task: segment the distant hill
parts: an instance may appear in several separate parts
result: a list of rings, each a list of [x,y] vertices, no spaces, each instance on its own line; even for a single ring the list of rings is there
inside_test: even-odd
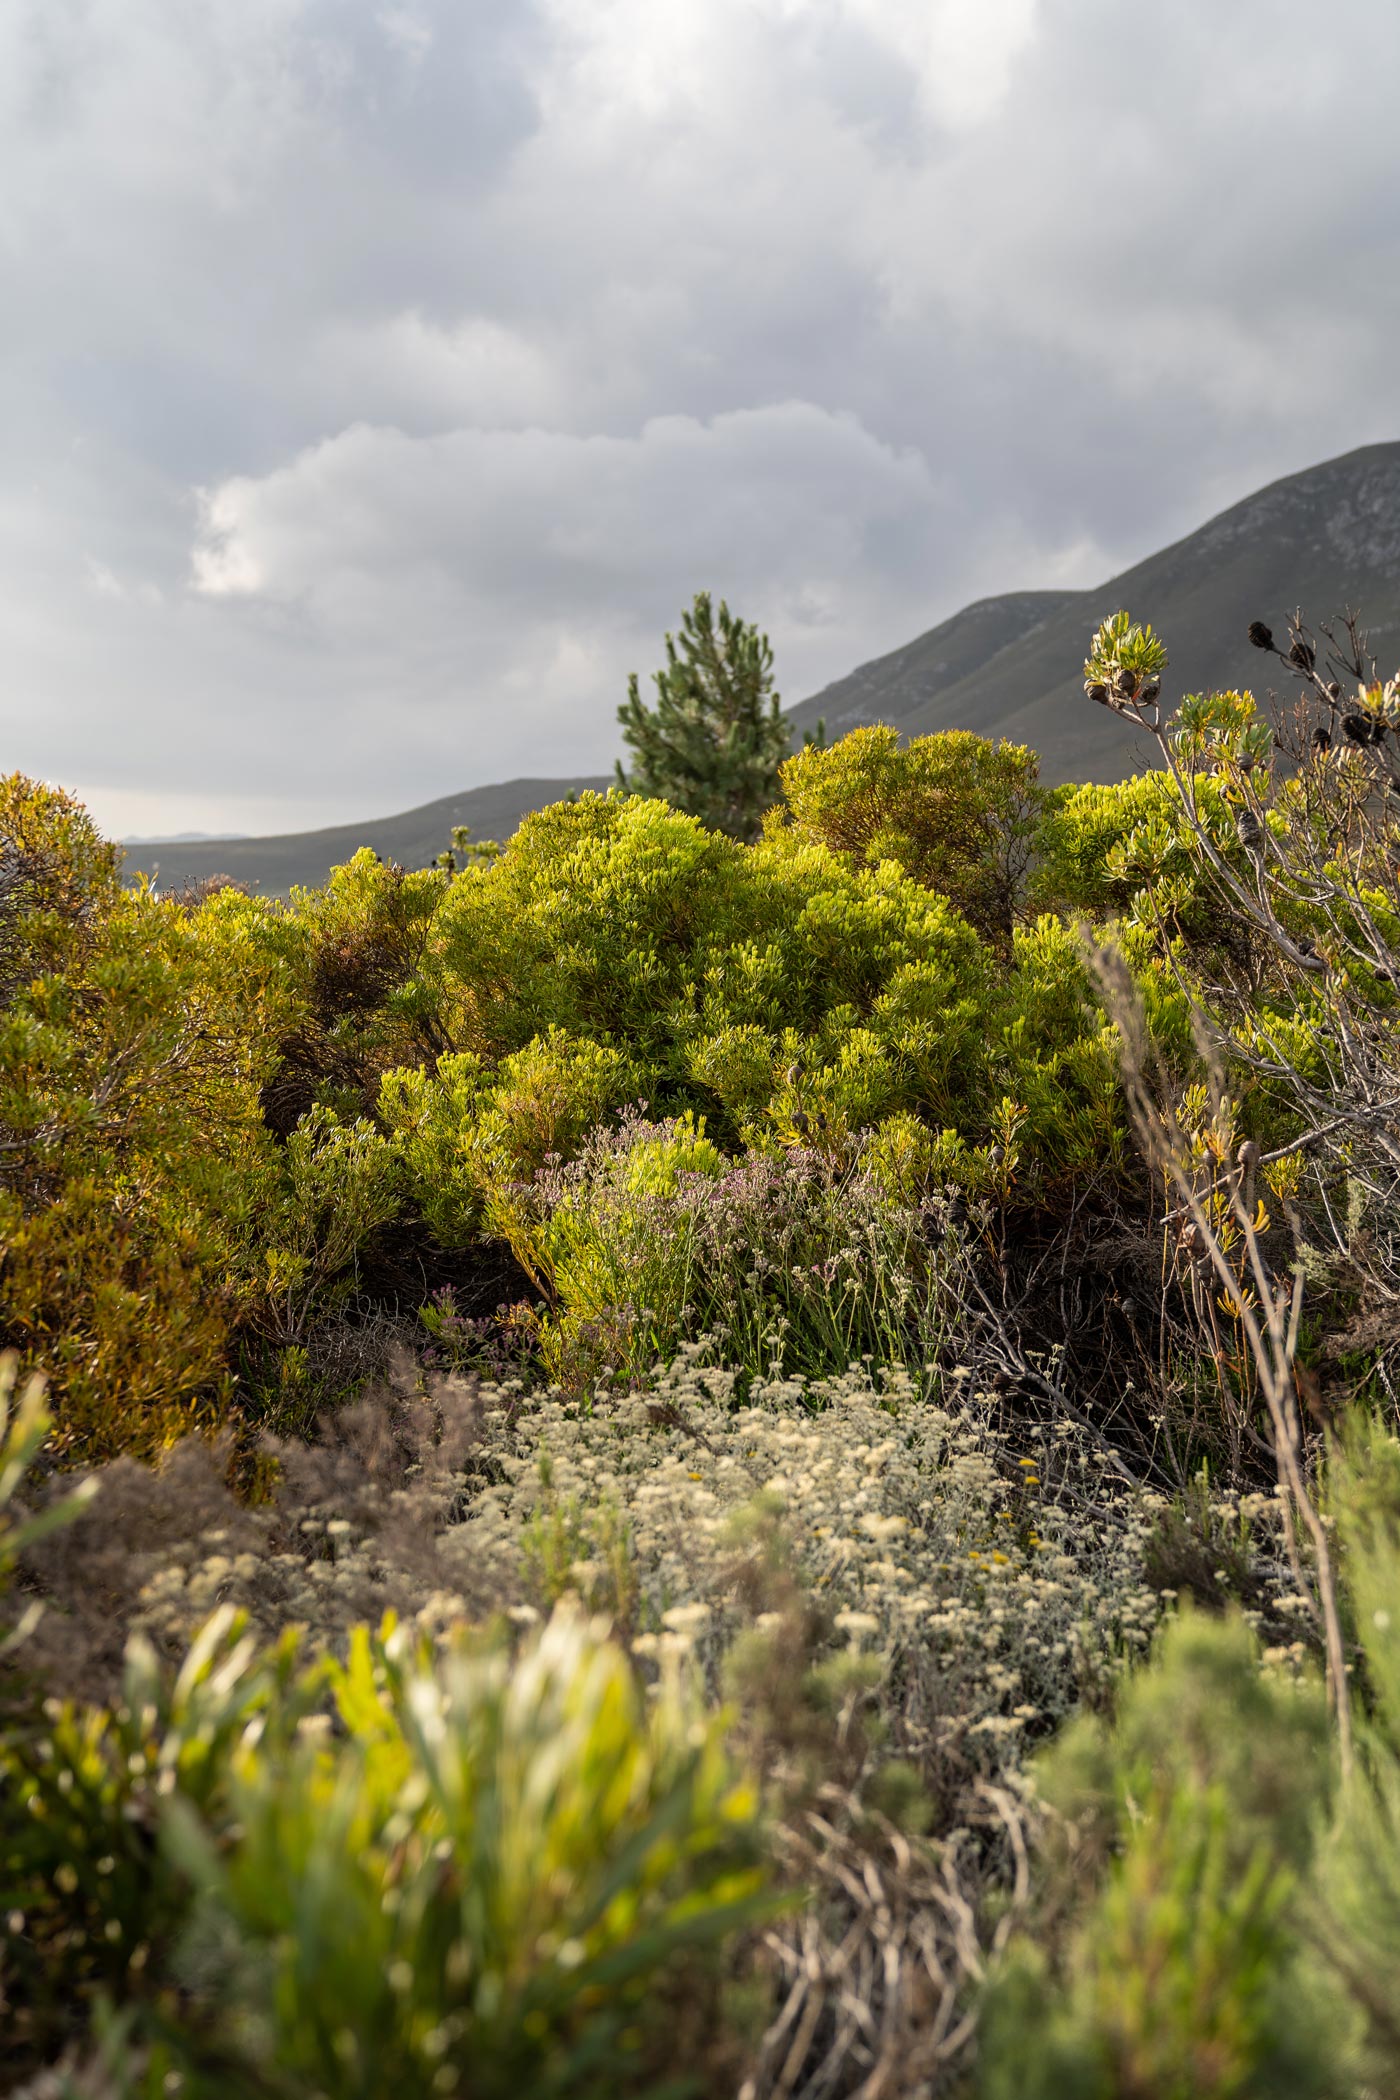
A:
[[[1041,754],[1043,779],[1112,781],[1152,763],[1153,747],[1083,697],[1082,665],[1093,628],[1121,606],[1159,630],[1170,652],[1167,698],[1216,686],[1266,690],[1276,666],[1245,640],[1249,621],[1263,618],[1281,637],[1288,613],[1300,606],[1312,624],[1358,607],[1386,672],[1400,667],[1400,442],[1369,446],[1276,482],[1222,513],[1187,537],[1090,591],[1024,591],[978,601],[888,655],[863,665],[791,710],[797,740],[822,717],[833,740],[856,726],[888,721],[907,737],[956,727],[1028,744]],[[270,894],[323,882],[329,870],[364,844],[408,867],[424,867],[447,845],[452,826],[465,823],[476,837],[507,838],[526,815],[574,792],[608,787],[605,776],[557,780],[526,779],[464,791],[397,816],[282,837],[128,845],[131,869],[158,867],[163,889],[221,871]]]
[[[293,887],[324,884],[331,868],[349,859],[362,845],[410,869],[427,866],[449,843],[453,826],[466,825],[474,837],[503,839],[511,835],[525,816],[573,793],[605,789],[611,782],[602,776],[555,779],[523,779],[461,791],[402,814],[298,834],[200,842],[176,841],[126,845],[126,866],[131,873],[157,871],[163,891],[218,873],[226,874],[264,894],[285,894]]]
[[[960,727],[1030,745],[1039,751],[1046,781],[1117,779],[1149,762],[1150,748],[1110,714],[1085,702],[1081,670],[1091,632],[1104,617],[1123,606],[1163,634],[1171,659],[1165,690],[1169,699],[1208,687],[1248,687],[1262,694],[1280,666],[1262,657],[1245,640],[1249,621],[1262,618],[1282,636],[1288,613],[1300,606],[1312,624],[1358,606],[1385,670],[1400,665],[1400,443],[1366,447],[1275,483],[1217,516],[1194,533],[1095,589],[1079,592],[1031,592],[980,601],[902,648],[849,674],[792,710],[798,732],[825,716],[829,736],[872,722],[889,722],[907,736]]]
[[[152,836],[134,835],[124,836],[119,843],[126,847],[153,848],[164,845],[179,845],[225,841],[246,838],[248,834],[240,832],[222,832],[186,831]]]

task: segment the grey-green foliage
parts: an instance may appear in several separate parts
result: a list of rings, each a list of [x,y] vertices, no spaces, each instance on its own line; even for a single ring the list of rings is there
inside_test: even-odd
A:
[[[773,686],[772,649],[766,636],[720,603],[716,614],[709,592],[700,592],[683,616],[679,638],[666,635],[666,665],[652,676],[657,693],[654,708],[644,703],[636,673],[630,677],[628,698],[617,713],[631,757],[630,771],[617,766],[618,785],[628,792],[658,798],[699,819],[709,828],[751,842],[758,837],[764,812],[779,800],[779,768],[789,751],[789,729]]]
[[[1348,1598],[1365,1663],[1370,1710],[1358,1731],[1359,1775],[1343,1795],[1327,1844],[1319,1850],[1312,1932],[1335,1981],[1355,2007],[1362,2092],[1400,2092],[1400,1443],[1375,1417],[1356,1416],[1349,1427],[1344,1455],[1333,1464],[1332,1506],[1344,1548]]]
[[[1264,1668],[1245,1621],[1183,1614],[1170,1630],[1155,1661],[1131,1683],[1112,1726],[1084,1719],[1069,1730],[1043,1761],[1040,1786],[1051,1808],[1046,1900],[1035,1944],[1022,1940],[993,1982],[986,2003],[980,2086],[986,2100],[1086,2100],[1130,2093],[1138,2100],[1230,2095],[1230,2100],[1364,2100],[1400,2092],[1400,1442],[1380,1420],[1357,1415],[1329,1462],[1329,1491],[1356,1645],[1358,1765],[1349,1783],[1340,1783],[1321,1690]]]
[[[1295,1898],[1329,1775],[1325,1708],[1315,1687],[1270,1682],[1261,1673],[1251,1632],[1241,1619],[1212,1620],[1187,1611],[1170,1628],[1156,1663],[1131,1683],[1112,1727],[1086,1719],[1071,1727],[1041,1768],[1042,1789],[1055,1815],[1059,1896],[1084,1908],[1068,1929],[1057,1932],[1052,1910],[1041,1945],[1020,1947],[992,1988],[986,2010],[981,2084],[986,2100],[1189,2100],[1283,2100],[1330,2093],[1334,2046],[1299,1943]]]

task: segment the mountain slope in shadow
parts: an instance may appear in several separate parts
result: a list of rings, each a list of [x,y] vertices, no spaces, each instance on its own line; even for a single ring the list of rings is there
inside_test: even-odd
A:
[[[1264,690],[1278,665],[1255,652],[1245,637],[1250,620],[1262,619],[1282,637],[1288,614],[1300,606],[1312,625],[1358,607],[1385,672],[1400,665],[1400,443],[1372,445],[1272,484],[1217,516],[1191,535],[1089,591],[1025,593],[980,602],[890,655],[851,673],[793,711],[799,733],[825,715],[829,735],[872,721],[890,722],[907,736],[960,727],[1030,745],[1039,751],[1045,780],[1115,780],[1149,763],[1151,748],[1116,718],[1084,701],[1081,669],[1093,629],[1121,607],[1162,634],[1172,658],[1164,689],[1169,700],[1210,687]]]

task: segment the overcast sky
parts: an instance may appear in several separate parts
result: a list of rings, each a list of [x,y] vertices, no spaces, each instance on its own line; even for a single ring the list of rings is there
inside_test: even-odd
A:
[[[627,671],[649,672],[694,590],[708,586],[769,631],[790,703],[980,595],[1031,585],[1092,584],[1271,478],[1400,430],[1400,11],[1391,0],[875,0],[6,0],[0,11],[0,633],[5,761],[81,791],[107,830],[281,830],[384,813],[492,779],[608,768]]]

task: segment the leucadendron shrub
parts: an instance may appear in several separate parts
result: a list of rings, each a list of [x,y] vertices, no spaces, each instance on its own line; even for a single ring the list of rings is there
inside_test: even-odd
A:
[[[9,1910],[0,1952],[9,2050],[38,2062],[79,2039],[85,2014],[102,2004],[117,2090],[240,2099],[249,2093],[344,2100],[372,2093],[577,2096],[727,2091],[714,1950],[760,1915],[764,1884],[757,1799],[676,1657],[662,1667],[649,1694],[606,1626],[567,1604],[515,1651],[499,1636],[462,1634],[435,1647],[392,1626],[355,1633],[345,1660],[299,1665],[294,1634],[261,1648],[230,1607],[213,1614],[173,1679],[139,1638],[130,1647],[121,1701],[113,1710],[54,1704],[37,1730],[14,1734],[1,1749],[0,1866]]]
[[[1005,946],[1023,907],[1047,794],[1038,784],[1038,759],[1029,748],[956,730],[902,740],[893,726],[875,725],[854,730],[829,747],[812,745],[787,760],[781,771],[782,802],[767,819],[770,835],[790,826],[799,836],[816,839],[858,866],[893,861],[922,885],[942,893],[992,944]]]
[[[883,1065],[875,1092],[893,1108],[919,1090],[931,1112],[976,1099],[970,1055],[990,965],[973,930],[943,901],[895,870],[853,870],[819,844],[788,840],[747,848],[658,803],[612,795],[587,796],[531,817],[496,863],[458,875],[440,914],[433,963],[453,1048],[479,1053],[492,1065],[550,1034],[624,1050],[635,1063],[642,1097],[661,1110],[707,1110],[726,1138],[769,1107],[783,1071],[795,1060],[840,1114],[841,1068],[859,1041],[862,1066]],[[729,1057],[716,1046],[738,1029],[761,1050],[764,1072],[752,1053],[725,1084]],[[862,1121],[879,1112],[861,1102]]]
[[[1047,920],[992,948],[948,899],[887,857],[871,863],[794,824],[747,848],[658,803],[615,795],[582,797],[529,818],[499,859],[456,875],[438,913],[421,968],[453,1051],[435,1067],[414,1066],[386,1080],[380,1108],[412,1163],[416,1201],[456,1232],[472,1230],[480,1211],[442,1188],[446,1175],[502,1177],[514,1147],[520,1176],[552,1148],[568,1155],[577,1131],[640,1101],[655,1115],[701,1114],[725,1151],[811,1141],[834,1148],[899,1116],[971,1155],[1000,1141],[1005,1102],[1023,1119],[1023,1174],[1061,1173],[1090,1146],[1100,1166],[1113,1143],[1112,1066],[1072,933]]]
[[[334,1315],[352,1283],[358,1250],[398,1206],[399,1159],[367,1118],[313,1103],[281,1142],[264,1115],[263,1092],[279,1071],[279,1040],[297,1006],[286,966],[257,934],[250,899],[224,891],[197,909],[119,883],[117,858],[73,799],[16,775],[0,784],[0,950],[8,973],[0,997],[0,1327],[27,1367],[46,1375],[54,1418],[53,1455],[70,1461],[161,1449],[193,1426],[209,1426],[228,1412],[246,1345],[278,1351],[300,1344],[312,1324]]]
[[[328,1107],[348,1121],[373,1110],[381,1075],[407,1061],[430,1060],[450,1047],[438,1024],[436,1003],[420,967],[432,937],[434,923],[448,888],[439,868],[408,872],[362,848],[318,889],[294,888],[287,900],[231,895],[221,899],[218,916],[221,931],[250,943],[282,977],[283,999],[276,1021],[274,1065],[262,1088],[261,1104],[268,1126],[284,1138],[314,1106]]]
[[[12,873],[0,904],[11,973],[0,1006],[0,1239],[4,1337],[49,1378],[59,1448],[100,1454],[127,1446],[150,1450],[217,1410],[228,1389],[225,1345],[240,1298],[234,1233],[226,1222],[246,1207],[247,1175],[263,1144],[257,1099],[262,1006],[270,990],[244,949],[207,947],[178,907],[119,887],[115,850],[103,846],[82,809],[60,793],[13,775],[0,786],[0,852]]]

